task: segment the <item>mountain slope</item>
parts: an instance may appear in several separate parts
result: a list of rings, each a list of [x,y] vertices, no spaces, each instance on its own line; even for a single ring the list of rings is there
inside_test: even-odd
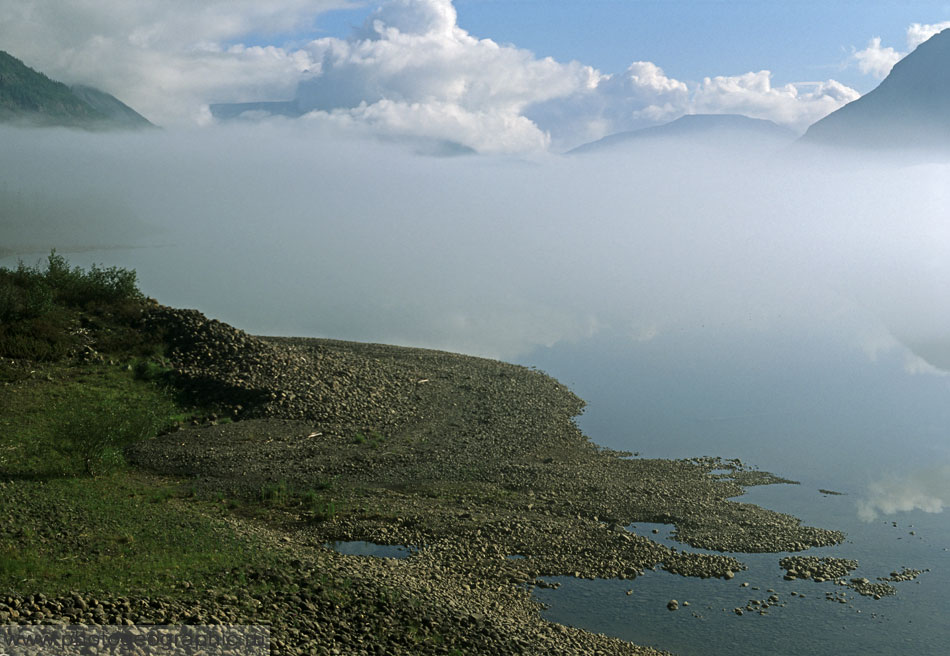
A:
[[[109,121],[117,126],[133,128],[155,127],[147,119],[127,105],[111,95],[95,88],[82,85],[73,85],[70,89],[75,96],[100,113],[106,116]]]
[[[581,145],[571,150],[568,154],[579,154],[609,150],[625,144],[661,138],[686,139],[691,141],[712,143],[719,140],[742,145],[758,142],[766,143],[787,143],[793,140],[795,133],[768,120],[750,118],[742,115],[732,114],[715,115],[709,114],[684,115],[669,123],[644,129],[613,134],[596,141]]]
[[[0,122],[12,122],[43,126],[65,126],[103,129],[116,128],[146,127],[153,126],[149,121],[111,95],[90,87],[78,86],[72,88],[30,68],[8,53],[0,50]]]
[[[813,124],[802,138],[801,142],[858,148],[918,148],[929,149],[950,147],[950,30],[945,30],[922,44],[895,65],[890,73],[877,88]]]

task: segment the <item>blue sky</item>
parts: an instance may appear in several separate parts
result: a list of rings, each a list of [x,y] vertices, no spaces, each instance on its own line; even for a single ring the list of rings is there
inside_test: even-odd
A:
[[[460,25],[475,36],[525,48],[540,56],[550,56],[560,61],[577,60],[606,72],[619,72],[636,60],[650,60],[661,66],[668,75],[695,82],[707,76],[737,74],[769,68],[781,82],[795,82],[833,77],[865,94],[880,82],[847,63],[853,48],[862,49],[872,37],[880,37],[885,44],[903,46],[907,27],[913,23],[937,23],[950,19],[950,3],[913,1],[847,0],[791,0],[784,2],[765,0],[455,0]],[[317,19],[318,35],[345,38],[355,26],[359,26],[377,5],[369,2],[360,8],[327,12]]]
[[[93,85],[117,96],[163,127],[214,126],[213,104],[296,99],[306,125],[348,134],[454,142],[482,153],[521,154],[565,150],[606,135],[669,122],[685,114],[739,114],[773,121],[800,134],[816,121],[875,87],[894,63],[922,41],[950,25],[950,6],[940,2],[774,2],[565,0],[388,0],[363,4],[339,0],[213,0],[174,4],[163,0],[88,0],[78,4],[55,0],[0,0],[0,45],[55,80]]]

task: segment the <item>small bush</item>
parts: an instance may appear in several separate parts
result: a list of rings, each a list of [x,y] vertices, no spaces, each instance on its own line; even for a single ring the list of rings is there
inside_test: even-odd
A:
[[[53,309],[53,292],[46,280],[38,271],[34,270],[20,262],[16,270],[0,268],[0,322],[9,322],[32,319],[43,316]]]
[[[136,271],[115,267],[102,268],[94,263],[87,272],[80,267],[71,268],[65,257],[58,255],[54,248],[48,257],[45,270],[37,266],[27,266],[21,260],[15,270],[0,266],[0,321],[15,321],[40,317],[51,311],[57,305],[75,308],[84,308],[89,306],[114,305],[118,307],[143,301],[144,297],[137,285]]]
[[[94,263],[88,272],[79,267],[70,268],[67,260],[53,250],[48,257],[46,270],[43,275],[46,282],[53,290],[57,301],[70,307],[85,307],[90,305],[113,304],[120,304],[127,301],[137,301],[145,299],[137,286],[137,276],[135,271],[117,267],[101,268]]]
[[[77,341],[51,314],[28,322],[18,322],[11,324],[0,323],[0,357],[50,362],[59,360],[67,356],[75,347]]]
[[[314,497],[306,502],[306,507],[312,514],[312,519],[316,521],[326,521],[334,519],[340,510],[337,502],[319,497]]]
[[[99,399],[92,400],[73,397],[61,403],[57,409],[58,421],[49,446],[64,459],[64,473],[75,473],[79,470],[88,475],[97,475],[124,465],[123,451],[126,446],[153,436],[161,430],[165,424],[162,414],[154,409],[131,406]]]
[[[140,359],[134,361],[132,365],[134,377],[139,380],[161,383],[168,382],[169,378],[174,372],[170,367],[152,360]]]
[[[144,296],[137,288],[135,272],[115,267],[105,268],[94,265],[87,271],[79,267],[71,268],[65,258],[53,250],[48,257],[45,268],[19,263],[15,269],[0,267],[0,357],[46,361],[56,361],[75,351],[79,345],[78,332],[80,310],[94,310],[95,317],[82,317],[87,324],[104,328],[97,331],[99,350],[116,351],[154,352],[155,348],[146,343],[140,333],[132,328],[143,307]]]
[[[268,505],[281,505],[287,502],[290,496],[287,484],[284,480],[278,483],[266,485],[261,489],[260,496],[261,501]]]

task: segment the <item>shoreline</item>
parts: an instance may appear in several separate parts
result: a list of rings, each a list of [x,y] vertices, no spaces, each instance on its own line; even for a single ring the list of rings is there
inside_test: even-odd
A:
[[[544,621],[528,589],[553,576],[634,579],[648,569],[661,569],[686,576],[731,578],[746,566],[726,552],[780,552],[841,543],[845,537],[839,532],[803,526],[796,518],[733,500],[744,493],[744,485],[789,482],[722,459],[648,460],[598,447],[573,422],[584,403],[559,382],[538,371],[493,360],[422,349],[319,339],[254,337],[193,312],[163,309],[157,312],[176,345],[171,359],[179,375],[221,399],[242,399],[229,410],[239,421],[188,427],[138,446],[129,454],[134,463],[157,474],[192,480],[201,491],[250,496],[277,482],[291,491],[317,490],[335,508],[318,519],[294,512],[280,513],[244,527],[290,545],[301,560],[354,564],[403,588],[440,599],[440,608],[452,610],[458,634],[471,629],[464,618],[474,615],[522,643],[537,637],[538,653],[551,653],[547,641],[565,637],[561,628]],[[353,540],[412,547],[417,551],[405,561],[341,555],[324,548],[326,543]],[[723,553],[703,554],[674,550],[624,529],[635,521],[674,524],[678,540],[690,546]],[[575,640],[589,641],[563,653],[582,653],[595,648],[608,653],[654,653],[627,643],[570,628]]]
[[[106,323],[77,342],[70,358],[47,366],[21,359],[3,363],[8,376],[1,390],[21,423],[63,421],[57,394],[71,395],[81,416],[112,417],[107,406],[92,411],[81,391],[91,384],[94,397],[116,406],[132,398],[140,415],[167,413],[157,437],[130,440],[115,475],[64,476],[38,467],[21,453],[0,485],[11,523],[0,528],[4,549],[16,549],[17,574],[0,593],[0,624],[263,624],[270,627],[273,654],[632,654],[658,654],[657,650],[545,620],[535,590],[559,586],[550,577],[635,581],[648,571],[660,570],[689,577],[732,579],[746,567],[734,552],[795,551],[842,542],[837,531],[802,526],[796,518],[736,500],[747,486],[791,482],[732,461],[709,457],[678,460],[646,459],[599,447],[573,421],[585,404],[562,383],[532,368],[442,351],[318,339],[254,336],[192,310],[175,309],[148,302],[130,324]],[[343,555],[328,545],[352,540],[413,547],[405,559]],[[632,523],[675,525],[677,541],[712,552],[696,553],[634,533]],[[69,444],[73,424],[58,423],[37,438]],[[127,350],[99,352],[112,330],[118,330]],[[10,448],[29,448],[29,432],[18,433]],[[149,347],[148,360],[130,356],[135,343]],[[805,573],[804,564],[795,560],[792,572]]]

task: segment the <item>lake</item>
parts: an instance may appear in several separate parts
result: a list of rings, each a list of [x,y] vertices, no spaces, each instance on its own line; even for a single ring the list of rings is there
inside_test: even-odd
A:
[[[741,499],[798,516],[811,525],[844,530],[848,541],[836,547],[809,550],[804,554],[857,559],[861,565],[851,576],[875,580],[903,567],[927,570],[914,581],[895,583],[897,595],[875,600],[829,582],[785,581],[778,562],[785,554],[736,554],[750,568],[732,580],[692,580],[657,570],[631,582],[559,578],[560,589],[538,589],[535,596],[548,606],[546,618],[682,654],[787,653],[867,654],[943,654],[950,643],[949,604],[945,592],[950,582],[950,521],[937,511],[947,499],[947,431],[950,426],[950,380],[936,373],[909,373],[902,353],[873,358],[851,345],[824,338],[776,340],[745,339],[740,347],[730,340],[658,338],[645,343],[618,337],[591,340],[536,350],[521,362],[539,367],[569,385],[589,405],[577,423],[597,443],[649,457],[674,458],[708,455],[734,457],[802,484],[754,487]],[[767,615],[733,612],[753,599],[765,600],[773,589],[785,607],[769,607]],[[690,548],[669,538],[669,527],[643,525],[633,529],[682,549]],[[665,606],[671,598],[682,604],[674,613]],[[822,494],[821,489],[841,492],[837,495]],[[836,601],[844,591],[847,603]]]
[[[942,654],[950,643],[950,602],[944,593],[950,584],[950,521],[939,511],[950,498],[950,441],[950,377],[922,364],[902,347],[868,348],[861,326],[852,315],[833,329],[742,329],[693,325],[674,332],[643,335],[601,330],[593,336],[534,349],[511,360],[543,370],[563,382],[589,403],[577,423],[595,443],[647,457],[682,458],[710,455],[733,458],[801,483],[752,488],[742,499],[795,515],[812,525],[843,530],[849,539],[838,547],[809,550],[807,554],[857,559],[861,565],[851,576],[873,580],[905,567],[926,571],[915,581],[896,583],[897,595],[875,600],[829,583],[784,580],[778,562],[785,554],[738,554],[750,568],[731,581],[688,579],[657,570],[632,581],[557,579],[561,588],[535,591],[549,619],[683,654],[785,654],[793,652],[849,654]],[[285,300],[287,289],[274,296],[260,294],[263,283],[250,281],[238,294],[220,261],[235,257],[234,251],[209,252],[206,241],[163,248],[121,249],[70,254],[72,263],[86,266],[95,262],[136,268],[146,291],[167,303],[194,307],[256,333],[303,334],[321,316],[317,304],[297,311]],[[734,609],[768,597],[772,589],[786,606],[769,607],[767,615],[734,613]],[[683,549],[668,536],[670,528],[642,525],[632,529]],[[665,607],[671,598],[689,604],[672,613]],[[15,265],[16,258],[3,258],[0,265]]]

